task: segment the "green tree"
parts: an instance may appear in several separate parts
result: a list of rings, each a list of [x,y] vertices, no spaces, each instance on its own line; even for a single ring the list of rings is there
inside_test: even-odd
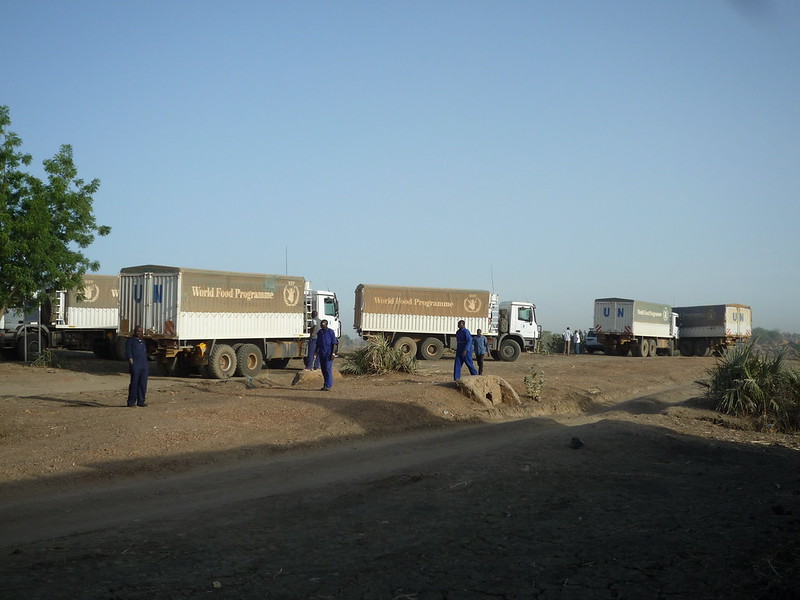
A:
[[[110,227],[97,225],[92,209],[93,197],[100,185],[98,178],[87,183],[77,177],[71,145],[62,145],[55,157],[43,161],[46,180],[42,180],[25,171],[32,161],[31,155],[21,152],[22,139],[8,129],[11,123],[9,107],[0,105],[0,313],[8,306],[29,306],[42,300],[46,290],[75,288],[80,286],[85,272],[98,270],[100,264],[86,257],[82,251],[94,241],[95,235],[106,236],[110,231]]]

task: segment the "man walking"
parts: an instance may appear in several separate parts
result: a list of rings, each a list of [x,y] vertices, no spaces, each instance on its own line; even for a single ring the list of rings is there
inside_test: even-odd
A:
[[[146,345],[143,339],[143,329],[141,325],[137,325],[134,330],[134,336],[128,339],[126,343],[126,357],[129,363],[130,381],[128,391],[127,407],[137,406],[142,407],[147,406],[146,401],[146,395],[149,371]]]
[[[320,368],[322,372],[324,384],[320,391],[330,391],[333,385],[333,377],[332,373],[334,356],[338,348],[338,341],[333,330],[328,328],[328,320],[322,320],[320,324],[320,329],[317,335],[316,352],[319,359]]]
[[[472,337],[469,331],[465,326],[465,320],[458,320],[458,330],[456,334],[457,346],[456,351],[456,355],[454,363],[454,381],[460,379],[462,364],[466,364],[469,370],[471,375],[477,375],[478,373],[474,366],[472,361],[473,345]]]
[[[478,367],[478,374],[483,375],[484,356],[488,353],[488,341],[486,337],[482,335],[482,330],[477,328],[476,334],[473,339],[474,350]]]

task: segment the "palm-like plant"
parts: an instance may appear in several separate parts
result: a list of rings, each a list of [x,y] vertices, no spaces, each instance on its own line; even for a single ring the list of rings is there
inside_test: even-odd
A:
[[[800,372],[786,368],[784,351],[771,357],[759,351],[752,345],[740,346],[726,352],[718,361],[714,368],[708,370],[709,379],[697,382],[706,388],[706,395],[718,401],[717,410],[724,413],[739,416],[755,416],[762,427],[772,424],[781,429],[796,429],[798,424],[797,414],[800,403]]]

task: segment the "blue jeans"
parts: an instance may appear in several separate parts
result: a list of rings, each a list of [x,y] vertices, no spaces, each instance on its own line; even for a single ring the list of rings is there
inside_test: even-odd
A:
[[[320,363],[319,358],[316,354],[316,349],[317,341],[315,337],[311,337],[309,341],[308,348],[308,355],[305,361],[307,369],[316,369],[320,367]]]

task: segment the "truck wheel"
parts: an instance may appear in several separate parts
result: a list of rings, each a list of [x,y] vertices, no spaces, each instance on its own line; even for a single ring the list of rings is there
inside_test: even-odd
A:
[[[126,346],[128,338],[119,336],[121,337],[117,337],[113,344],[112,356],[115,360],[124,361],[126,360]]]
[[[259,347],[253,344],[242,344],[236,351],[236,375],[250,377],[254,377],[260,373],[263,365],[263,355]]]
[[[688,340],[680,340],[679,343],[679,350],[681,355],[684,356],[689,357],[694,355],[694,345]]]
[[[416,342],[412,339],[408,337],[401,337],[396,340],[394,344],[394,348],[400,350],[404,354],[411,357],[415,357],[417,352],[417,346]]]
[[[498,350],[491,350],[490,353],[491,357],[495,360],[500,360],[500,354]]]
[[[228,379],[235,373],[236,367],[236,356],[231,346],[224,344],[216,344],[210,352],[208,359],[208,363],[206,367],[206,372],[208,377],[216,379]]]
[[[424,360],[439,360],[442,356],[444,352],[444,345],[442,341],[437,338],[429,337],[423,341],[419,348],[419,357]]]
[[[517,360],[521,352],[521,349],[519,345],[515,340],[507,339],[502,342],[499,351],[501,360],[508,362],[513,362]]]
[[[694,348],[696,356],[704,357],[709,355],[710,351],[709,345],[705,339],[700,339],[695,342]]]
[[[633,345],[633,355],[637,357],[648,357],[649,345],[647,339],[642,339]]]
[[[38,336],[28,336],[27,341],[27,361],[32,362],[39,358],[41,350]],[[17,342],[17,356],[19,360],[26,360],[26,340],[24,337],[20,337]],[[42,337],[43,347],[47,347],[46,339]]]
[[[657,344],[656,340],[652,338],[648,340],[648,352],[649,356],[655,357],[657,354]]]

